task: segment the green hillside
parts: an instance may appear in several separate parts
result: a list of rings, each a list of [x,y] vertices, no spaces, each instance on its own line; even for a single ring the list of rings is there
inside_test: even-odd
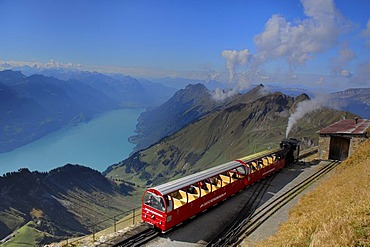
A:
[[[0,178],[0,240],[10,235],[15,235],[6,244],[15,244],[26,240],[30,242],[46,243],[71,237],[84,235],[112,225],[112,217],[132,208],[137,207],[140,203],[141,191],[137,192],[133,187],[122,183],[118,185],[104,177],[101,173],[90,168],[77,165],[67,165],[44,173],[36,172],[31,172],[27,169],[22,169],[17,172],[8,173]]]
[[[170,136],[153,145],[148,149],[137,152],[127,159],[111,167],[107,171],[106,176],[133,182],[141,187],[158,184],[217,165],[253,153],[270,148],[277,147],[280,141],[285,138],[285,132],[289,117],[296,107],[297,103],[308,99],[308,95],[302,95],[295,98],[279,93],[267,94],[263,95],[258,89],[250,93],[241,95],[234,100],[221,110],[214,111]],[[317,144],[318,138],[316,131],[340,119],[354,117],[349,113],[326,108],[322,108],[308,114],[293,127],[290,136],[301,140],[303,148]]]

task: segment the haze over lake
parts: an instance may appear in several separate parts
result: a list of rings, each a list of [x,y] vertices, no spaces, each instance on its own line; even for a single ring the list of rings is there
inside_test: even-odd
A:
[[[26,167],[30,170],[47,171],[57,167],[62,166],[68,163],[84,165],[102,172],[109,166],[128,157],[135,145],[128,142],[128,137],[134,134],[137,118],[144,109],[121,109],[107,112],[97,116],[89,122],[80,124],[76,126],[65,128],[50,134],[38,140],[10,152],[0,154],[0,175],[12,171],[16,171],[20,168]]]

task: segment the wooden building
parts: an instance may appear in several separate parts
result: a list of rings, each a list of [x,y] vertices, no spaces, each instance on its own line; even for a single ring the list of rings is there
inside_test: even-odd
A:
[[[319,135],[319,158],[326,160],[330,159],[337,160],[344,160],[351,155],[354,150],[363,142],[369,137],[370,133],[370,119],[356,119],[347,119],[339,121],[329,126],[324,128],[317,132]]]

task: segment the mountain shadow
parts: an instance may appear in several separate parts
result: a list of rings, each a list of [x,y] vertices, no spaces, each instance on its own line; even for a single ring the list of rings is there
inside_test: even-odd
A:
[[[16,229],[31,221],[35,223],[35,230],[43,232],[45,237],[39,241],[43,242],[63,239],[67,237],[84,235],[89,233],[93,230],[102,229],[110,225],[112,222],[106,220],[125,211],[130,208],[136,205],[128,199],[134,189],[130,184],[117,184],[106,178],[98,171],[82,166],[68,164],[62,167],[54,169],[49,172],[31,172],[25,168],[21,169],[17,172],[11,172],[6,174],[0,178],[0,238],[4,238]]]

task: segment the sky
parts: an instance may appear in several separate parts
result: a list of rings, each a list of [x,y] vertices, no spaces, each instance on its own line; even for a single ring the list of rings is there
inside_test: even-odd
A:
[[[173,0],[113,0],[109,1],[87,0],[0,0],[0,68],[21,65],[35,65],[39,67],[64,67],[107,72],[119,72],[134,76],[154,77],[167,76],[220,80],[235,85],[236,91],[245,88],[251,84],[269,82],[297,84],[302,83],[316,87],[370,87],[370,0],[260,0],[228,0],[189,0],[185,1]]]

